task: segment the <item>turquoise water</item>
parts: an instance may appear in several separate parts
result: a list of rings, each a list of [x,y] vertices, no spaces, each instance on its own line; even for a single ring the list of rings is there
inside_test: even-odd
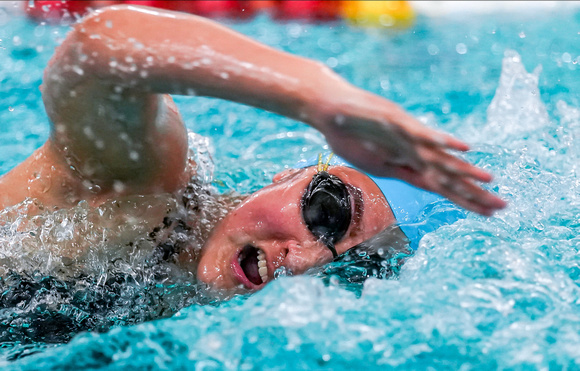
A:
[[[465,219],[425,236],[416,254],[408,260],[395,279],[369,279],[363,284],[348,284],[338,277],[282,277],[257,294],[210,305],[178,298],[196,290],[178,280],[172,285],[146,280],[119,280],[117,289],[95,294],[110,298],[114,305],[87,308],[83,303],[92,301],[85,291],[101,286],[87,283],[84,294],[51,312],[42,291],[57,297],[71,290],[78,294],[84,290],[41,277],[4,279],[0,299],[12,295],[12,305],[0,309],[0,364],[8,369],[67,369],[140,367],[146,369],[252,370],[257,369],[386,369],[400,367],[417,369],[578,368],[580,361],[580,259],[578,254],[580,221],[578,158],[580,154],[576,141],[580,136],[580,99],[579,70],[580,12],[496,15],[456,19],[419,19],[415,27],[401,32],[369,32],[338,25],[275,24],[263,18],[232,27],[267,44],[322,61],[355,84],[395,101],[432,126],[446,130],[471,143],[474,150],[465,157],[496,174],[491,188],[511,203],[509,208],[488,219],[471,214]],[[301,124],[243,106],[202,98],[177,98],[189,128],[212,139],[215,176],[228,187],[246,193],[267,184],[274,172],[319,152],[325,143],[318,133]],[[0,174],[9,170],[43,143],[49,133],[38,90],[43,67],[67,28],[39,26],[0,14]],[[15,294],[16,280],[36,287],[34,300],[45,300],[41,304],[25,301],[25,309]],[[154,297],[172,307],[168,312],[157,311]],[[67,329],[47,319],[66,316]],[[45,326],[46,333],[31,333],[30,326]],[[134,282],[150,284],[139,288]]]

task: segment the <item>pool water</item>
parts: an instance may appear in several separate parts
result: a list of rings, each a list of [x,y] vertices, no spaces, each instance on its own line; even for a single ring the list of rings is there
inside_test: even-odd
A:
[[[394,277],[355,283],[321,273],[297,277],[281,277],[256,294],[221,302],[195,299],[196,288],[165,270],[152,279],[142,266],[103,289],[97,274],[79,284],[59,281],[37,272],[13,272],[1,281],[0,336],[0,365],[7,369],[56,369],[119,368],[220,370],[287,369],[416,369],[577,368],[580,361],[580,207],[578,166],[580,130],[580,56],[577,46],[580,39],[580,12],[554,10],[550,13],[502,14],[451,18],[419,18],[413,28],[401,31],[361,30],[340,23],[319,25],[295,23],[278,24],[264,18],[230,26],[269,45],[324,62],[353,83],[395,101],[433,127],[448,131],[473,145],[466,158],[496,175],[490,187],[511,204],[491,219],[474,215],[424,236],[417,251]],[[211,99],[178,97],[178,103],[190,129],[210,138],[217,186],[247,193],[267,184],[274,173],[326,148],[322,135],[302,124],[251,108]],[[10,170],[47,139],[48,127],[38,89],[44,65],[68,28],[36,24],[8,16],[0,11],[0,175]],[[3,260],[11,255],[5,240],[0,253]],[[57,228],[57,215],[45,228]],[[156,279],[171,276],[169,282]]]

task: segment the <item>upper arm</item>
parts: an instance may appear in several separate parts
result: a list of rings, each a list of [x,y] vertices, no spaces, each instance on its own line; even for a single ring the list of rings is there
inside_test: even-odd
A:
[[[176,107],[170,97],[149,92],[143,85],[139,85],[116,74],[113,62],[122,51],[110,51],[106,41],[94,35],[102,35],[101,25],[89,19],[74,28],[52,58],[45,72],[42,91],[42,96],[52,127],[50,140],[81,183],[105,194],[115,191],[127,194],[170,192],[182,187],[186,178],[187,142],[186,130]]]

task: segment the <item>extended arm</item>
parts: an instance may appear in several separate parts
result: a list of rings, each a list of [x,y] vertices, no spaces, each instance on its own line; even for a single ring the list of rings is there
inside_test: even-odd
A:
[[[57,50],[45,73],[43,99],[53,126],[51,138],[42,152],[62,160],[60,172],[66,176],[70,199],[105,199],[114,194],[141,194],[174,191],[182,187],[187,178],[185,162],[187,149],[185,130],[176,108],[166,94],[192,94],[216,97],[251,105],[306,122],[323,133],[335,151],[346,159],[375,175],[399,177],[411,183],[440,194],[471,210],[485,214],[503,206],[503,202],[474,184],[473,180],[488,181],[492,178],[486,173],[448,154],[446,149],[467,150],[467,146],[459,141],[425,127],[393,103],[351,85],[320,63],[269,48],[213,22],[196,16],[137,7],[116,6],[104,9],[88,17],[76,26]],[[51,192],[56,198],[60,191],[54,188]]]

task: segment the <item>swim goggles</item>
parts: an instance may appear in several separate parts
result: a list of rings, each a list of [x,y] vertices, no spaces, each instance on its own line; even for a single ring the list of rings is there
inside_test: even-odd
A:
[[[327,246],[332,253],[335,259],[338,255],[334,245],[344,237],[351,223],[352,217],[352,213],[350,195],[345,184],[336,176],[330,174],[326,171],[328,167],[328,163],[321,168],[319,160],[319,171],[314,175],[303,196],[301,202],[302,216],[309,230],[316,238]]]

